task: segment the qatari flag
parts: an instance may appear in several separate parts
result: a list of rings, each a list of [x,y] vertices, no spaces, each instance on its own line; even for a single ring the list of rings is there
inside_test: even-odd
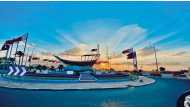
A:
[[[131,48],[129,49],[123,50],[122,52],[123,54],[132,53],[133,52],[133,48]]]
[[[21,36],[14,39],[13,38],[13,42],[17,42],[26,40],[28,36],[28,33],[26,33]]]
[[[136,52],[132,52],[127,55],[127,59],[132,59],[136,58]]]
[[[7,40],[5,43],[6,44],[11,45],[15,42],[12,40]]]
[[[10,46],[9,44],[5,42],[1,49],[2,50],[7,50],[11,47]]]

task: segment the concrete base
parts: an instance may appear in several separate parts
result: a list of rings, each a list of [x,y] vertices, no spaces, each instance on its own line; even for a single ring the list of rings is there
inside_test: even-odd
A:
[[[161,76],[165,78],[173,78],[173,74],[163,74],[162,72]]]
[[[138,80],[134,81],[130,81],[114,82],[84,82],[66,83],[67,82],[61,83],[56,83],[38,82],[32,82],[16,81],[12,81],[11,79],[0,77],[0,87],[14,88],[21,89],[35,89],[52,90],[56,90],[79,89],[104,89],[121,88],[126,88],[130,86],[141,86],[151,84],[155,82],[155,80],[153,79],[142,76],[140,76]]]

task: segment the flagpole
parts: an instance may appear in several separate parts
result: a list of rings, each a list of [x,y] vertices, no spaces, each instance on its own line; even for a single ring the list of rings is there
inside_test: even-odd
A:
[[[13,44],[11,44],[11,50],[10,48],[9,59],[11,56],[12,52]]]
[[[17,42],[15,54],[14,59],[15,57],[15,65],[16,63],[16,55],[19,43],[20,42]]]
[[[155,46],[153,46],[154,48],[155,56],[156,66],[157,72],[158,70],[158,66],[157,55]]]
[[[29,49],[29,47],[26,54],[25,65],[26,67],[28,57]]]
[[[7,63],[8,59],[9,49],[9,47],[8,48],[6,53],[6,57],[5,55],[6,59],[5,63],[7,64],[8,62]],[[10,46],[9,44],[8,47],[9,46]],[[7,45],[6,45],[6,46],[7,46]]]
[[[8,58],[9,48],[8,50],[7,48],[6,57],[6,61]]]
[[[133,57],[133,62],[134,70],[136,70],[136,64],[135,66],[136,60],[137,59]],[[132,53],[135,53],[134,52],[133,47],[132,49]],[[133,55],[134,55],[135,54],[133,54]]]
[[[135,61],[133,57],[133,65],[135,71]]]
[[[138,65],[136,52],[132,47],[132,51],[134,56],[133,55],[133,60],[134,70],[137,70],[138,72]]]
[[[25,42],[24,51],[23,52],[25,56],[25,52],[27,41],[28,37],[28,33],[26,33],[26,38]],[[24,56],[22,56],[21,66],[23,63]]]
[[[7,56],[5,56],[6,60],[4,64],[6,65],[3,65],[6,70],[7,62],[8,55],[9,49],[10,48],[8,48],[5,55]]]

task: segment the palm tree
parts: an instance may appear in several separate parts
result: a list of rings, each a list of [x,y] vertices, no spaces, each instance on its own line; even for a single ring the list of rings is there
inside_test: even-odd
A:
[[[55,69],[54,65],[53,67],[52,65],[50,68],[51,71],[54,71]]]
[[[40,64],[36,66],[36,69],[40,71],[42,70],[42,66]]]
[[[30,65],[29,67],[28,65],[28,70],[31,71],[34,67]]]
[[[18,55],[19,59],[19,66],[20,64],[20,60],[22,56],[23,58],[24,54],[22,51],[17,51],[16,54],[17,57]]]
[[[58,66],[59,71],[62,71],[64,66],[61,64]]]
[[[43,69],[41,70],[47,70],[48,67],[44,65],[40,67]]]

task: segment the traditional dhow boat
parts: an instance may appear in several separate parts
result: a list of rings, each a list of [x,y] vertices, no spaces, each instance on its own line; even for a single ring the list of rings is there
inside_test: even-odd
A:
[[[96,63],[100,56],[100,54],[86,54],[88,55],[74,56],[70,56],[66,55],[64,58],[58,57],[60,56],[55,56],[55,55],[53,56],[63,63],[67,65],[83,66],[92,66]],[[70,57],[75,57],[73,58],[68,58]]]

